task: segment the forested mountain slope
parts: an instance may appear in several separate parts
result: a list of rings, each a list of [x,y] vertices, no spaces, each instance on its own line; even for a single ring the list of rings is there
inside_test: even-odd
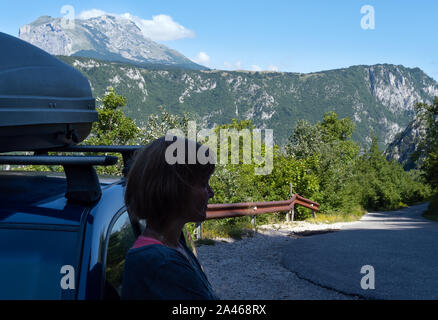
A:
[[[172,113],[180,114],[185,111],[198,114],[204,122],[204,126],[211,126],[230,122],[232,118],[251,119],[257,127],[273,129],[275,142],[284,145],[298,119],[306,119],[312,122],[318,121],[325,112],[333,110],[341,117],[349,117],[357,124],[353,138],[363,143],[370,141],[371,131],[378,137],[382,146],[392,142],[396,134],[402,131],[414,117],[413,106],[418,102],[430,103],[438,93],[438,84],[420,69],[386,64],[368,66],[362,65],[341,69],[305,74],[295,73],[205,70],[190,70],[177,68],[141,67],[125,63],[118,63],[86,58],[60,56],[61,59],[83,72],[90,81],[96,97],[102,96],[108,87],[113,86],[119,94],[126,96],[128,100],[128,106],[124,111],[141,125],[149,114],[157,112],[160,106]]]

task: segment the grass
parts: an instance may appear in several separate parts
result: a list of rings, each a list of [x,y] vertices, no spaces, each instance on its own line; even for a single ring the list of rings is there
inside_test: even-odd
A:
[[[230,238],[236,240],[241,240],[245,237],[251,237],[255,234],[253,229],[249,229],[245,227],[236,226],[231,228],[222,228],[216,229],[212,228],[208,228],[203,229],[202,235],[202,239],[195,240],[196,247],[203,245],[215,245],[216,242],[212,239],[219,238]]]
[[[358,207],[346,213],[335,212],[327,213],[316,213],[314,217],[309,218],[304,221],[317,224],[330,224],[342,222],[353,222],[359,220],[363,215],[367,213],[363,208]]]
[[[232,218],[213,220],[208,220],[202,224],[202,238],[206,239],[223,238],[231,238],[237,240],[241,240],[245,236],[251,235],[251,229],[253,229],[250,221],[250,217],[240,217],[238,218]]]
[[[211,239],[205,238],[205,239],[203,238],[195,241],[195,245],[198,247],[202,245],[215,245],[215,241]]]
[[[360,219],[361,218],[356,215],[350,214],[317,214],[315,218],[311,218],[304,220],[307,222],[317,224],[330,224],[342,222],[351,222],[356,221]]]
[[[423,213],[423,217],[425,218],[433,221],[438,222],[438,194],[436,194],[431,200],[431,201],[427,210]]]

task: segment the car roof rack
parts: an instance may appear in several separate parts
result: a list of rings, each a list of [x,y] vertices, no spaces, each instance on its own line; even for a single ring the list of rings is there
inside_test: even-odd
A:
[[[135,152],[144,146],[138,145],[119,146],[85,145],[76,145],[67,147],[60,147],[34,151],[34,155],[0,155],[0,164],[19,165],[59,165],[63,166],[67,181],[67,191],[65,196],[70,202],[91,204],[99,200],[101,196],[101,189],[99,179],[93,166],[95,165],[104,166],[115,165],[119,159],[114,156],[82,156],[48,155],[48,152],[62,152],[101,153],[118,153],[122,154],[124,165],[122,173],[126,177]]]
[[[67,190],[65,196],[69,202],[73,203],[88,204],[92,204],[98,201],[102,194],[99,179],[93,166],[98,165],[104,166],[113,165],[117,163],[118,158],[114,156],[58,156],[36,155],[0,155],[0,164],[17,165],[59,165],[63,166],[67,181]]]
[[[122,146],[118,145],[76,145],[67,147],[59,148],[55,148],[37,151],[37,154],[46,154],[49,152],[72,152],[95,153],[118,153],[122,155],[124,164],[122,173],[125,178],[129,170],[129,168],[134,156],[134,153],[138,150],[144,146],[140,145],[126,145]]]

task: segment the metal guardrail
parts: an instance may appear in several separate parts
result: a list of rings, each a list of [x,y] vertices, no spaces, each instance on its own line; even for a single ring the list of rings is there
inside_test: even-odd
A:
[[[319,211],[320,204],[305,198],[295,193],[289,200],[265,202],[253,202],[229,204],[210,204],[207,208],[207,220],[244,216],[252,216],[265,213],[284,212],[288,212],[294,210],[295,205],[300,205],[310,209],[313,211]]]
[[[207,207],[206,220],[228,218],[244,216],[252,216],[252,223],[255,228],[255,216],[260,214],[280,212],[287,212],[286,219],[288,221],[294,221],[294,211],[295,205],[299,205],[311,209],[315,218],[315,212],[319,212],[319,208],[320,204],[311,200],[305,198],[295,193],[289,200],[265,202],[252,202],[228,204],[209,204]],[[201,238],[201,224],[199,223],[195,231],[196,240]]]

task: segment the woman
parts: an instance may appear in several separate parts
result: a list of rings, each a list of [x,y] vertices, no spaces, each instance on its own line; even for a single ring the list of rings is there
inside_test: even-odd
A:
[[[196,156],[200,147],[206,147],[184,138],[183,148],[174,151],[183,153],[182,161],[170,165],[168,149],[175,141],[166,141],[164,136],[149,144],[138,152],[128,174],[126,188],[125,201],[128,211],[134,218],[146,220],[146,228],[126,255],[122,292],[122,299],[157,299],[180,300],[203,299],[219,299],[213,290],[197,259],[187,247],[181,232],[186,222],[200,222],[205,220],[208,201],[214,194],[209,184],[209,179],[215,168],[213,163],[200,164],[198,160],[189,162],[189,152],[196,150]]]

